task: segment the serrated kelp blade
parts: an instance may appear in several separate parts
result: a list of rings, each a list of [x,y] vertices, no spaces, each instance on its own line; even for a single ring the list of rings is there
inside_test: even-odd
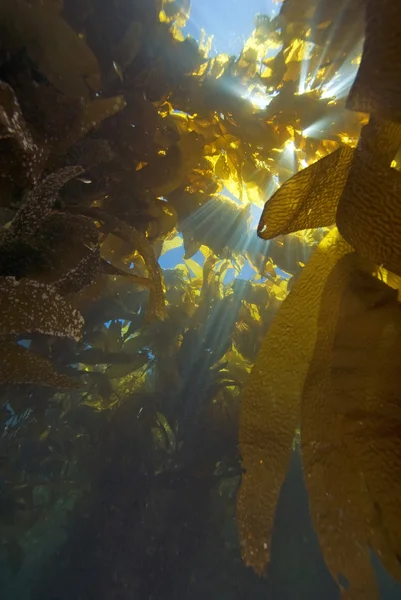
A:
[[[302,389],[315,346],[320,300],[326,279],[340,258],[351,249],[334,227],[321,242],[296,282],[290,294],[284,301],[267,334],[245,389],[241,404],[239,438],[244,472],[237,502],[237,518],[243,558],[259,574],[263,573],[269,560],[272,530],[279,493],[286,473],[296,427],[299,422]]]
[[[334,224],[338,202],[344,187],[353,156],[354,150],[344,146],[294,175],[290,180],[283,184],[280,188],[265,205],[258,227],[258,235],[264,239],[271,239],[279,235],[283,235],[305,229],[329,226]]]
[[[58,294],[54,287],[31,280],[25,279],[17,280],[12,277],[2,277],[0,281],[0,335],[6,335],[36,332],[55,336],[68,337],[78,340],[80,339],[84,321],[80,313]]]

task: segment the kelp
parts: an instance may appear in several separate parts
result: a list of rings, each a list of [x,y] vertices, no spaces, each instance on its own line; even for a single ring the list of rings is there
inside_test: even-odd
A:
[[[244,561],[260,574],[264,572],[270,556],[270,547],[275,511],[279,493],[286,473],[296,428],[300,418],[302,390],[315,347],[321,295],[328,277],[339,259],[351,249],[334,228],[322,241],[311,257],[288,297],[284,301],[263,342],[242,398],[239,435],[244,473],[238,497],[238,523]],[[281,344],[285,334],[286,346]]]
[[[33,190],[29,192],[20,209],[17,213],[5,235],[3,240],[5,244],[15,238],[25,238],[34,235],[43,221],[52,209],[57,199],[58,190],[71,179],[83,173],[83,168],[79,167],[67,167],[55,173],[49,175],[39,183]]]
[[[354,149],[343,147],[297,173],[278,190],[265,205],[258,227],[258,235],[267,240],[272,238],[305,229],[332,226],[335,220],[338,202],[345,185],[354,155]]]
[[[362,129],[360,141],[343,192],[339,201],[336,217],[338,226],[343,235],[358,252],[397,274],[401,274],[401,249],[399,243],[399,233],[401,224],[398,207],[401,187],[401,174],[389,166],[401,145],[401,123],[375,122],[376,127],[366,126]],[[378,154],[385,143],[387,151]]]
[[[380,6],[372,0],[366,0],[365,39],[361,63],[354,83],[347,100],[347,105],[350,109],[377,115],[386,119],[399,122],[401,118],[401,114],[399,106],[399,96],[401,72],[400,47],[400,5],[390,0],[385,0]],[[372,82],[372,73],[376,73]]]
[[[12,277],[0,278],[0,335],[19,334],[25,332],[37,332],[55,336],[64,336],[80,340],[83,324],[83,319],[77,310],[73,309],[69,303],[61,297],[53,287],[31,280],[25,279],[17,280]]]
[[[59,7],[51,0],[47,2],[36,1],[30,4],[23,0],[13,1],[5,0],[2,4],[0,12],[0,26],[5,29],[15,44],[25,46],[31,58],[45,75],[60,91],[72,97],[80,97],[89,98],[89,89],[99,90],[101,86],[101,78],[99,66],[95,55],[80,36],[68,25],[59,13]],[[70,48],[68,54],[64,51],[66,47]]]
[[[26,123],[17,98],[13,89],[6,82],[0,81],[0,140],[8,140],[14,143],[13,152],[11,156],[5,156],[7,148],[3,141],[1,146],[2,152],[1,162],[2,166],[2,177],[9,176],[12,178],[17,178],[17,168],[21,169],[29,184],[36,183],[43,168],[47,157],[47,152],[34,141],[32,134]]]
[[[0,341],[2,362],[0,379],[1,383],[22,384],[37,384],[47,386],[65,388],[76,388],[78,383],[71,378],[56,372],[51,363],[45,358],[28,351],[11,340],[11,336],[37,332],[52,336],[68,337],[79,340],[82,334],[83,319],[79,312],[61,297],[53,287],[31,280],[25,279],[17,280],[12,277],[1,277],[0,282]]]
[[[12,343],[0,341],[0,355],[1,359],[0,376],[0,384],[30,384],[42,386],[49,386],[53,388],[78,388],[78,382],[67,376],[56,372],[51,362],[40,356],[28,351],[22,347]]]
[[[290,436],[299,420],[304,474],[309,494],[312,516],[326,562],[344,598],[378,598],[379,593],[370,559],[370,551],[374,550],[394,577],[401,579],[399,560],[399,520],[394,508],[400,480],[397,436],[400,414],[397,402],[400,336],[398,291],[379,281],[382,264],[390,271],[388,282],[397,288],[400,263],[398,246],[399,194],[399,173],[391,167],[400,145],[400,130],[394,103],[394,90],[399,87],[398,60],[390,61],[398,50],[399,7],[389,2],[379,9],[373,2],[367,2],[366,36],[361,66],[348,101],[349,108],[371,112],[370,121],[363,127],[356,149],[340,149],[306,168],[284,184],[266,205],[258,228],[258,234],[266,239],[307,228],[338,225],[326,237],[315,252],[273,321],[245,390],[241,413],[240,443],[245,471],[238,498],[239,529],[245,561],[262,575],[269,560],[270,541],[278,495],[288,463]],[[320,247],[333,238],[332,260],[323,261],[324,278],[318,269],[310,270],[317,260]],[[277,347],[278,335],[299,330],[305,334],[306,343],[299,350],[300,335],[296,341],[290,337],[290,351]],[[299,287],[308,273],[310,278],[302,303],[296,302]],[[380,89],[368,85],[367,73],[380,72]],[[270,384],[287,368],[291,370],[282,388]],[[290,429],[285,431],[277,425],[288,420],[288,406],[290,410]],[[259,424],[258,415],[265,415],[264,421],[273,420],[274,426]],[[267,514],[258,508],[267,497],[269,509]],[[298,403],[299,414],[294,418],[294,398]],[[274,445],[268,454],[263,453],[266,443]],[[280,419],[274,417],[277,406],[282,412]],[[300,362],[303,368],[301,378],[297,366]]]
[[[400,485],[400,459],[397,440],[401,415],[397,405],[401,314],[396,291],[370,275],[373,266],[352,252],[340,259],[325,283],[319,312],[317,341],[303,391],[301,415],[302,455],[313,520],[327,564],[340,587],[345,587],[344,598],[380,598],[370,557],[370,549],[374,550],[394,577],[401,578],[401,567],[399,562],[400,540],[400,523],[395,507]]]
[[[372,168],[389,166],[396,153],[394,116],[372,114],[356,149],[358,137],[368,118],[355,112],[343,115],[345,100],[336,91],[337,73],[348,72],[358,63],[364,10],[359,0],[345,3],[284,1],[276,19],[259,16],[240,57],[209,56],[206,35],[199,46],[181,31],[188,15],[189,3],[136,0],[68,2],[17,0],[0,6],[1,53],[0,128],[2,159],[0,166],[1,233],[0,275],[17,283],[5,285],[5,298],[19,285],[32,306],[3,341],[9,349],[9,384],[2,387],[3,427],[0,448],[16,464],[10,482],[26,477],[41,484],[62,483],[46,505],[45,515],[83,494],[55,571],[55,586],[44,577],[37,598],[73,597],[82,592],[70,571],[86,573],[88,595],[99,600],[113,596],[160,597],[167,592],[181,598],[191,595],[191,581],[215,582],[215,576],[196,578],[190,562],[204,551],[204,538],[226,558],[226,578],[236,582],[229,595],[244,595],[243,586],[254,585],[236,561],[235,534],[227,541],[221,523],[234,523],[234,491],[239,478],[236,433],[240,395],[265,333],[276,351],[262,350],[271,362],[269,403],[263,408],[261,386],[251,374],[252,395],[245,391],[240,431],[251,452],[239,512],[243,535],[255,535],[242,550],[249,565],[257,556],[259,573],[270,553],[269,532],[300,414],[302,395],[294,383],[304,381],[317,332],[318,304],[338,252],[357,244],[340,224],[339,208],[346,195],[356,207],[352,220],[367,232],[347,181],[357,156]],[[61,334],[65,323],[46,328],[45,312],[57,314],[59,303],[84,325],[74,338]],[[264,211],[265,237],[293,233],[270,244],[255,240],[253,221],[265,198],[287,181]],[[168,270],[160,267],[173,250],[185,252],[184,263]],[[350,245],[335,230],[322,242],[326,230],[307,231],[303,228],[334,226],[336,219]],[[304,307],[296,324],[289,321],[295,297]],[[256,513],[259,489],[265,495],[268,509],[262,517]],[[41,311],[38,302],[35,285],[50,298]],[[12,506],[18,506],[17,486],[7,484]],[[254,458],[264,477],[259,482],[252,478]],[[243,266],[253,273],[251,283],[241,280]],[[246,406],[261,413],[250,417],[247,428]],[[276,325],[273,317],[282,303],[283,312]],[[285,384],[294,392],[286,405]],[[168,521],[173,535],[167,540],[164,526]],[[320,242],[311,266],[304,265]],[[358,588],[358,580],[349,572],[351,587]],[[274,381],[281,400],[274,405]],[[326,557],[335,578],[339,569]],[[389,558],[384,545],[373,545]],[[33,331],[17,331],[20,324]],[[322,271],[324,282],[314,282]],[[385,273],[388,284],[395,274]],[[256,460],[262,452],[263,468]]]

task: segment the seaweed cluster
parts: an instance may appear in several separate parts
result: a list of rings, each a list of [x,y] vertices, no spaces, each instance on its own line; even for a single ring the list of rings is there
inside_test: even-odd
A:
[[[401,131],[398,93],[401,83],[400,4],[389,1],[379,4],[366,0],[366,32],[361,64],[347,100],[349,110],[367,112],[369,116],[355,148],[340,148],[297,174],[284,184],[266,204],[257,233],[266,239],[310,227],[331,227],[330,231],[320,243],[277,314],[264,341],[243,396],[240,426],[240,440],[245,472],[238,498],[238,519],[244,559],[260,573],[264,572],[270,557],[270,541],[279,491],[285,476],[295,432],[299,426],[303,467],[313,521],[326,562],[344,598],[379,598],[379,590],[371,560],[372,550],[396,580],[401,580],[401,525],[397,508],[401,481],[399,440],[401,421],[399,377],[401,340],[399,290],[401,268],[399,244],[401,179],[396,160],[401,143]],[[282,346],[283,330],[286,334],[286,347]]]
[[[367,51],[382,65],[384,44],[368,36],[358,76],[345,111],[346,90],[361,58],[364,31],[363,1],[284,0],[277,18],[255,16],[255,29],[239,56],[211,55],[211,41],[204,32],[200,42],[184,36],[189,1],[175,0],[3,0],[0,4],[0,547],[7,569],[0,569],[5,598],[24,597],[21,587],[33,588],[32,598],[185,598],[221,590],[232,598],[263,589],[264,584],[242,567],[235,529],[235,492],[241,473],[237,446],[239,400],[265,334],[257,406],[246,391],[242,410],[243,420],[250,418],[254,439],[271,440],[272,448],[256,443],[280,467],[266,483],[271,519],[299,417],[299,364],[317,348],[305,330],[346,242],[332,243],[334,222],[360,257],[384,263],[390,280],[395,258],[383,242],[383,254],[372,256],[364,245],[369,223],[340,210],[361,211],[356,202],[342,203],[352,172],[363,167],[365,177],[366,158],[374,150],[374,166],[382,165],[385,173],[398,148],[392,72],[366,95]],[[264,210],[267,243],[257,239],[252,220],[265,198],[284,184]],[[265,487],[246,500],[242,539]],[[183,262],[173,268],[161,269],[162,258],[182,247]],[[254,474],[248,463],[245,428],[239,428],[244,464],[248,469],[244,485]],[[42,530],[65,527],[65,538],[48,539]],[[259,542],[267,544],[268,530],[261,525]],[[249,282],[240,275],[245,266],[254,274]]]

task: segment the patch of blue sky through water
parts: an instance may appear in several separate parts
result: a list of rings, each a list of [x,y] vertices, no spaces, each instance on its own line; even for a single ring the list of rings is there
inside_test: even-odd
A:
[[[245,42],[250,36],[254,28],[254,20],[257,13],[265,14],[271,17],[277,14],[280,6],[276,4],[271,0],[191,0],[191,10],[190,17],[184,30],[184,34],[190,35],[199,42],[202,28],[203,28],[208,36],[213,35],[212,55],[224,53],[239,56]]]

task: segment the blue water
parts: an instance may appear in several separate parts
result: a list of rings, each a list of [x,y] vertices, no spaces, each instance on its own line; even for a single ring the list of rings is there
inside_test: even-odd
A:
[[[266,14],[270,16],[278,12],[278,5],[271,0],[192,0],[191,16],[184,31],[199,41],[201,31],[203,27],[208,35],[214,35],[212,54],[225,53],[237,55],[241,52],[244,43],[251,34],[254,28],[254,18],[257,13]]]

